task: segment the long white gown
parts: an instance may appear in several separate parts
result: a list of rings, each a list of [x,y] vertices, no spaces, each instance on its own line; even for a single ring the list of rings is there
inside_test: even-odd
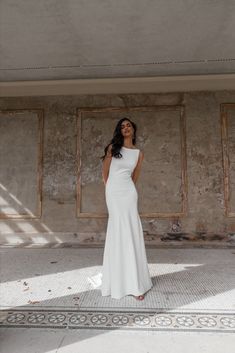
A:
[[[123,157],[119,158],[112,157],[108,179],[105,186],[105,197],[109,215],[107,226],[106,237],[103,258],[101,289],[102,296],[106,296],[110,295],[112,298],[119,299],[127,295],[133,295],[137,296],[145,293],[153,286],[148,267],[142,225],[138,211],[138,195],[137,190],[131,176],[138,161],[139,154],[140,150],[122,147],[120,151]]]

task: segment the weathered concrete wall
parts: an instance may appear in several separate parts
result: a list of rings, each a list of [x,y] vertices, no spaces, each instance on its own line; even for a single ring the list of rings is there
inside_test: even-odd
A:
[[[235,91],[220,91],[216,92],[204,92],[157,94],[149,94],[66,96],[3,98],[0,101],[1,116],[4,127],[0,133],[5,135],[5,143],[1,143],[1,216],[0,223],[1,243],[9,243],[34,242],[43,244],[48,242],[87,243],[99,243],[104,241],[107,221],[103,214],[106,210],[104,202],[104,188],[101,178],[101,163],[98,159],[107,143],[111,139],[116,120],[127,113],[118,111],[102,113],[90,113],[82,119],[82,128],[77,130],[77,109],[88,108],[118,108],[165,106],[184,106],[185,131],[184,132],[181,118],[170,111],[156,115],[142,111],[128,113],[138,124],[137,145],[145,154],[145,159],[137,187],[139,194],[139,207],[146,240],[152,243],[166,243],[177,240],[224,240],[228,244],[232,244],[235,232],[235,205],[233,176],[235,170],[232,161],[230,167],[230,215],[225,213],[223,154],[220,104],[225,103],[235,103]],[[23,140],[18,146],[22,146],[24,141],[30,142],[27,136],[32,134],[32,126],[25,124],[24,132],[20,131],[19,123],[11,124],[7,127],[7,121],[4,117],[5,110],[21,110],[44,109],[44,125],[41,130],[43,138],[42,151],[43,160],[42,165],[41,216],[36,219],[9,217],[4,216],[7,197],[6,193],[13,194],[24,187],[24,192],[17,194],[17,198],[35,204],[36,187],[32,184],[28,190],[23,183],[10,190],[12,185],[6,172],[7,163],[12,163],[12,148],[9,144],[14,142],[18,130]],[[77,190],[79,163],[77,152],[77,131],[81,135],[82,159],[81,180],[81,213],[85,212],[88,216],[78,215]],[[229,152],[232,157],[235,152],[234,146],[235,134],[234,125],[235,113],[231,112],[228,128],[230,148]],[[25,150],[25,159],[21,157],[20,164],[25,163],[25,170],[35,162],[35,142],[31,141],[32,149],[31,160]],[[185,169],[185,184],[183,188],[185,208],[182,212],[182,190],[180,186],[182,175],[182,168]],[[35,177],[35,168],[30,175],[27,171],[27,179]],[[183,152],[181,143],[184,136],[186,144]],[[17,169],[19,173],[24,173],[24,167]],[[161,179],[160,168],[162,168],[163,178]],[[151,217],[150,210],[156,215]],[[15,179],[19,181],[22,174]],[[35,137],[39,143],[39,135]],[[167,118],[171,119],[166,123]]]

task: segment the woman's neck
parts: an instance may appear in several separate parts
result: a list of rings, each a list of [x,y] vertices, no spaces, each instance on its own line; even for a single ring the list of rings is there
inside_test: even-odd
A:
[[[127,148],[131,148],[136,147],[132,144],[132,140],[129,139],[127,140],[124,139],[124,141],[123,146]]]

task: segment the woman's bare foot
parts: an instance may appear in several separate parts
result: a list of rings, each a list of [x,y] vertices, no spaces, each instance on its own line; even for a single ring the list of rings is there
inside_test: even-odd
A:
[[[144,299],[144,295],[141,295],[137,296],[133,296],[138,300],[143,300]]]

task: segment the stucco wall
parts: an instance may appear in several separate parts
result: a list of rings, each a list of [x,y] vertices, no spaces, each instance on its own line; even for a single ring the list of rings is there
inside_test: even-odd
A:
[[[0,229],[2,242],[20,243],[22,239],[27,242],[68,242],[99,243],[104,241],[107,222],[107,217],[99,156],[103,154],[103,149],[111,138],[116,121],[127,114],[138,124],[137,145],[144,153],[145,157],[140,177],[137,183],[139,194],[139,209],[144,230],[146,241],[160,243],[175,240],[188,239],[192,240],[213,239],[232,241],[235,230],[235,191],[234,178],[235,132],[234,128],[235,110],[233,106],[226,115],[227,129],[222,129],[221,103],[235,103],[235,91],[219,91],[217,92],[204,92],[157,94],[102,95],[72,96],[26,97],[0,98],[1,117],[0,121],[1,147],[1,208]],[[229,192],[225,201],[225,190],[226,186]],[[229,172],[230,179],[225,178]]]

